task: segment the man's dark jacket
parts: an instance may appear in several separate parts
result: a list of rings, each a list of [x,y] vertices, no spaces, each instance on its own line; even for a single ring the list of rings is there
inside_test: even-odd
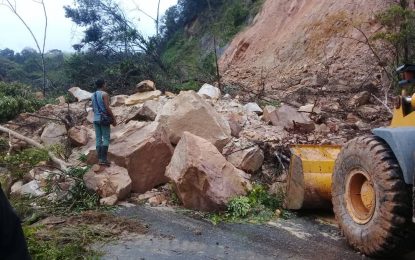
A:
[[[28,251],[27,246],[21,226],[20,220],[13,210],[3,191],[0,185],[0,260],[25,260],[30,258]]]

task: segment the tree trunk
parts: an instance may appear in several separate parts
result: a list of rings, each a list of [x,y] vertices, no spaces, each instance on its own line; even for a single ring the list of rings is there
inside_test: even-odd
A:
[[[44,53],[41,53],[42,64],[43,80],[43,96],[46,97],[46,89],[47,85],[46,72],[45,61],[44,57]]]
[[[159,25],[160,5],[161,0],[159,0],[158,3],[157,11],[156,26],[156,36],[159,37]]]
[[[1,131],[10,135],[20,140],[22,140],[35,147],[40,149],[44,149],[46,148],[39,143],[34,140],[24,136],[12,130],[2,126],[0,126],[0,131]],[[52,162],[56,164],[61,170],[66,170],[69,166],[67,163],[60,159],[55,156],[52,152],[48,152],[48,154]]]

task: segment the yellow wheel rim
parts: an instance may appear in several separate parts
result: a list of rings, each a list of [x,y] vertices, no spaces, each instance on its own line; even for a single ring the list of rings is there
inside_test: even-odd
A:
[[[352,171],[348,176],[346,183],[346,199],[347,209],[349,214],[356,223],[361,224],[365,224],[369,222],[372,218],[375,210],[376,204],[376,192],[370,177],[365,171],[358,169]]]

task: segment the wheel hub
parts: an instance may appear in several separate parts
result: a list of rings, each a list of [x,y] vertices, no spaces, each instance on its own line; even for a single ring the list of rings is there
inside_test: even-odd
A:
[[[369,222],[373,216],[375,210],[376,204],[376,195],[374,187],[370,177],[365,171],[358,169],[360,170],[353,170],[349,175],[347,179],[346,186],[346,197],[347,209],[349,214],[356,223],[361,224],[365,224]]]
[[[363,184],[361,190],[361,198],[364,206],[369,210],[373,207],[375,197],[374,192],[375,192],[373,186],[370,182],[366,180]]]

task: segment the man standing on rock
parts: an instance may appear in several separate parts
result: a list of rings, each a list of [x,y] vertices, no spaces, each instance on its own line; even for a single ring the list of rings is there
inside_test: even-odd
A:
[[[94,114],[94,125],[96,136],[96,148],[100,165],[110,166],[110,162],[107,160],[107,156],[110,140],[110,125],[116,126],[117,123],[109,104],[109,96],[106,91],[105,93],[106,83],[104,80],[100,79],[95,82],[96,88],[96,92],[92,96],[92,102]]]

